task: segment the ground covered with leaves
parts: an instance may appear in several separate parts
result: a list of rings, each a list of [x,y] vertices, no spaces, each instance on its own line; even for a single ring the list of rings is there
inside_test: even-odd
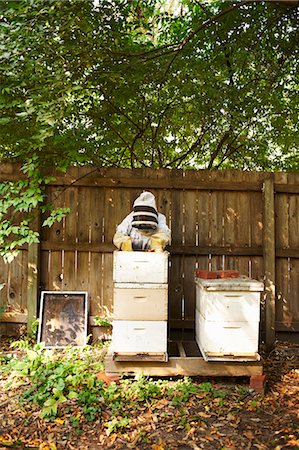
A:
[[[278,344],[264,362],[264,369],[267,376],[267,387],[265,395],[254,393],[249,387],[249,380],[236,378],[181,378],[171,379],[123,378],[116,382],[108,383],[97,375],[104,370],[103,359],[106,347],[98,344],[84,349],[46,350],[25,340],[16,342],[11,346],[10,341],[1,339],[0,346],[0,448],[55,450],[64,449],[140,449],[161,450],[234,449],[283,450],[299,448],[299,346]]]

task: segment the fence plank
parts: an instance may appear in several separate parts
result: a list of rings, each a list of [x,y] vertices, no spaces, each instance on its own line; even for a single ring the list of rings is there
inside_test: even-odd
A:
[[[274,187],[273,178],[270,178],[264,181],[264,257],[265,279],[265,290],[266,312],[266,347],[269,352],[273,347],[275,339],[275,226],[274,203]]]
[[[49,282],[48,289],[46,286],[46,290],[50,290],[59,291],[63,290],[63,263],[62,256],[63,256],[62,252],[52,251],[49,253],[49,257],[48,268],[49,266],[48,277]]]
[[[92,247],[90,250],[90,282],[89,289],[90,309],[90,315],[97,316],[105,315],[105,311],[103,309],[103,299],[104,295],[103,290],[103,257],[102,253],[95,253],[95,246],[99,244],[101,245],[104,240],[105,212],[105,192],[103,188],[96,189],[90,189],[90,206],[91,210],[90,213],[91,219],[90,242]],[[113,248],[111,244],[111,252]]]
[[[183,298],[184,276],[183,257],[172,256],[169,276],[170,282],[169,307],[169,314],[172,319],[182,319],[182,306]],[[172,192],[171,211],[172,243],[174,244],[184,244],[183,213],[183,192],[179,191]]]
[[[289,297],[288,305],[291,315],[292,322],[299,322],[299,300],[299,261],[298,257],[299,255],[299,251],[297,254],[297,259],[293,258],[290,259],[290,291],[293,296]],[[289,204],[289,243],[291,248],[299,249],[299,195],[290,195]],[[295,177],[290,175],[290,178],[291,183]]]
[[[34,243],[29,246],[27,256],[28,260],[27,279],[27,331],[30,333],[32,330],[32,325],[33,321],[37,319],[37,306],[39,291],[40,269],[40,243]],[[34,221],[32,226],[34,230],[40,233],[41,217],[39,212],[36,212]],[[24,295],[24,289],[21,288],[21,295]],[[22,274],[21,277],[22,280]]]
[[[184,191],[184,213],[183,217],[184,223],[184,245],[198,245],[198,200],[197,191]],[[194,320],[195,316],[195,307],[196,303],[195,292],[194,273],[196,265],[196,256],[185,256],[183,264],[184,276],[183,297],[184,295],[184,320]]]
[[[299,321],[299,300],[298,302],[299,296],[299,259],[293,259],[291,260],[290,269],[290,292],[292,292],[292,296],[289,300],[287,304],[288,304],[291,316],[291,328],[293,323],[298,323]]]
[[[90,269],[90,283],[89,288],[90,314],[93,316],[102,316],[106,315],[106,311],[103,308],[104,301],[103,300],[103,257],[101,253],[95,253],[91,252]]]
[[[81,186],[78,190],[77,219],[77,238],[78,243],[83,242],[91,242],[91,202],[90,189]],[[77,290],[89,292],[90,290],[90,277],[91,279],[90,268],[91,252],[82,251],[77,253],[77,273],[76,286]]]
[[[116,225],[118,221],[118,214],[117,193],[115,196],[115,189],[105,188],[105,192],[104,209],[105,213],[104,232],[104,243],[111,243],[113,239],[115,232]],[[110,312],[112,310],[113,300],[113,253],[108,254],[103,254],[103,304],[101,305],[103,309],[107,308]]]
[[[289,309],[287,299],[290,298],[289,293],[290,286],[289,267],[289,258],[277,258],[276,265],[276,304],[275,306],[276,322],[283,322],[286,320],[289,324]],[[276,245],[281,248],[290,249],[289,240],[290,227],[289,222],[289,195],[284,193],[280,193],[275,195],[275,207],[276,229]]]

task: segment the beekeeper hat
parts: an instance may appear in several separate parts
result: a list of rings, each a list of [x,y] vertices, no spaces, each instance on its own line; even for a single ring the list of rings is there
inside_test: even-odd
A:
[[[133,215],[132,226],[136,228],[143,229],[156,229],[158,225],[158,216],[156,204],[155,197],[151,192],[144,192],[133,202]]]

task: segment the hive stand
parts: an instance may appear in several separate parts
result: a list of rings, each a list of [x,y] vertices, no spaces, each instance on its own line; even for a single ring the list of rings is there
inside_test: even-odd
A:
[[[154,361],[151,356],[145,355],[136,355],[135,361],[130,361],[118,360],[117,356],[108,350],[105,360],[105,368],[107,376],[126,375],[132,376],[140,374],[153,377],[188,376],[198,376],[203,377],[207,376],[216,377],[250,377],[250,387],[257,392],[262,393],[264,389],[265,379],[263,372],[263,366],[261,361],[216,361],[210,362],[205,361],[195,341],[170,341],[168,345],[168,361],[164,362]]]

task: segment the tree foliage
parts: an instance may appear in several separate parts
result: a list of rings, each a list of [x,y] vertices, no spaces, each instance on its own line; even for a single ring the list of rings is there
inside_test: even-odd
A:
[[[179,0],[174,1],[104,0],[29,0],[13,1],[5,0],[0,4],[0,94],[0,161],[19,161],[29,178],[16,183],[8,182],[0,184],[0,240],[1,254],[10,260],[19,246],[37,241],[38,235],[30,228],[36,207],[44,207],[46,178],[42,168],[52,166],[64,171],[70,164],[87,164],[99,166],[170,168],[233,168],[247,170],[298,170],[298,43],[299,5],[280,2]],[[50,226],[56,220],[61,220],[66,210],[51,211],[44,225]]]
[[[128,167],[180,167],[257,169],[268,170],[297,170],[296,147],[298,140],[298,7],[283,7],[279,3],[246,1],[232,2],[221,1],[203,2],[192,0],[177,2],[175,7],[171,7],[172,2],[152,0],[148,2],[100,0],[97,8],[92,1],[33,0],[19,2],[7,1],[2,4],[1,46],[2,50],[1,101],[1,158],[24,160],[33,154],[38,156],[42,164],[64,168],[73,163]]]

